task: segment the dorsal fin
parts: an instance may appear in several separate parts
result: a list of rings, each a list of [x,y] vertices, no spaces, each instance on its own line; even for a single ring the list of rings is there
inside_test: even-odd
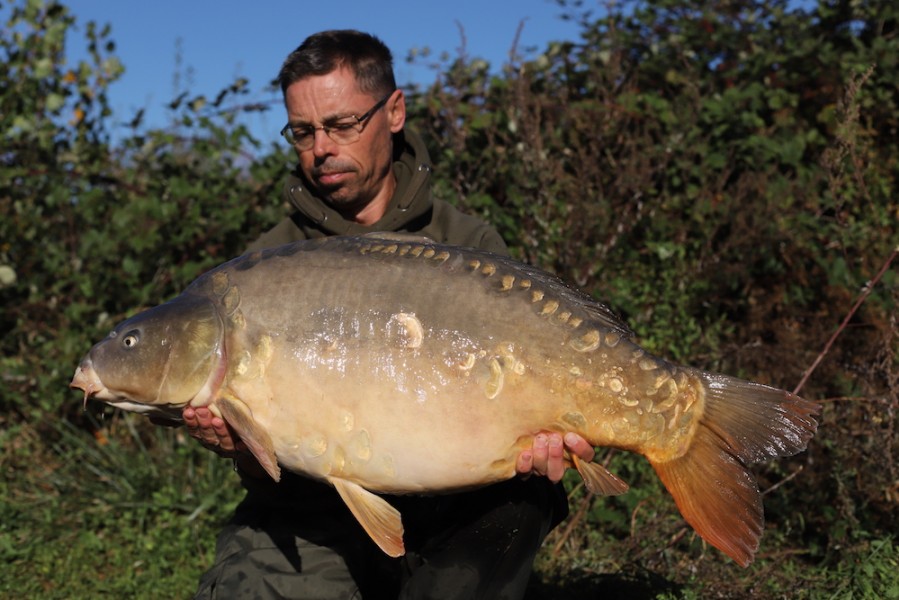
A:
[[[389,241],[407,243],[416,243],[433,244],[437,242],[425,236],[410,233],[385,231],[386,232],[374,232],[365,234],[361,237],[379,239]]]

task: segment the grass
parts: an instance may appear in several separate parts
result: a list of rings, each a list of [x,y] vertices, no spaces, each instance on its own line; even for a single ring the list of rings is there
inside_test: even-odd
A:
[[[238,502],[241,488],[228,462],[206,451],[177,431],[151,427],[138,416],[118,414],[94,436],[64,420],[44,427],[22,426],[16,434],[17,443],[4,451],[5,481],[0,512],[0,554],[6,567],[0,575],[0,594],[5,598],[191,598],[200,574],[212,560],[216,530]],[[41,442],[50,436],[53,440],[49,445]]]

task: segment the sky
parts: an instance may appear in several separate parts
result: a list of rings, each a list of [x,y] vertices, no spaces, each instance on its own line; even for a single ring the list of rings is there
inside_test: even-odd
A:
[[[435,2],[386,0],[329,2],[301,0],[156,0],[149,2],[110,0],[63,0],[76,19],[76,26],[82,32],[88,20],[111,25],[116,54],[124,65],[126,73],[109,88],[110,105],[120,122],[126,122],[141,108],[145,109],[145,126],[164,127],[169,121],[167,105],[181,90],[212,97],[240,76],[249,79],[252,93],[244,99],[248,102],[278,101],[279,95],[267,90],[285,57],[309,35],[323,29],[352,28],[373,33],[384,41],[392,51],[398,85],[414,82],[428,85],[437,75],[425,66],[411,66],[404,60],[411,49],[430,48],[433,57],[445,52],[455,57],[464,41],[466,55],[485,59],[497,70],[507,60],[519,27],[523,23],[518,50],[544,50],[549,41],[578,39],[579,26],[560,17],[563,11],[555,0],[456,0]],[[282,108],[276,104],[273,109],[245,121],[258,140],[276,139],[285,119]],[[71,61],[80,58],[75,43],[71,42],[67,49]],[[586,0],[585,7],[598,10],[598,2]]]

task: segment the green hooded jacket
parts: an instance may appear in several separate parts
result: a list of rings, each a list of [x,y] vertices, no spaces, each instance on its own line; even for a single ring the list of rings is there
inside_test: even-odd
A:
[[[345,219],[339,212],[311,193],[304,178],[296,170],[290,174],[284,189],[285,199],[293,209],[290,215],[249,246],[250,251],[302,240],[337,235],[361,235],[374,232],[407,232],[425,236],[440,243],[478,248],[504,255],[508,253],[505,243],[495,230],[475,217],[465,214],[446,202],[432,196],[430,182],[432,168],[427,150],[422,140],[414,133],[407,129],[394,137],[394,171],[397,181],[397,187],[384,216],[375,224],[367,226]]]

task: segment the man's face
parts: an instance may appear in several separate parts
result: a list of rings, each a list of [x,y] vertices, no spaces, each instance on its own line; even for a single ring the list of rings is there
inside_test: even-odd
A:
[[[366,122],[358,140],[347,145],[339,145],[320,129],[315,131],[313,146],[307,150],[296,149],[299,160],[299,168],[310,184],[314,193],[329,203],[346,217],[359,221],[375,221],[383,214],[396,186],[392,170],[392,134],[402,129],[405,118],[405,107],[402,92],[397,89],[382,108],[376,111]],[[353,115],[361,116],[372,108],[381,98],[359,91],[352,71],[339,69],[323,76],[312,76],[293,83],[284,93],[289,125],[318,127]],[[379,212],[374,219],[364,217],[374,211]]]

